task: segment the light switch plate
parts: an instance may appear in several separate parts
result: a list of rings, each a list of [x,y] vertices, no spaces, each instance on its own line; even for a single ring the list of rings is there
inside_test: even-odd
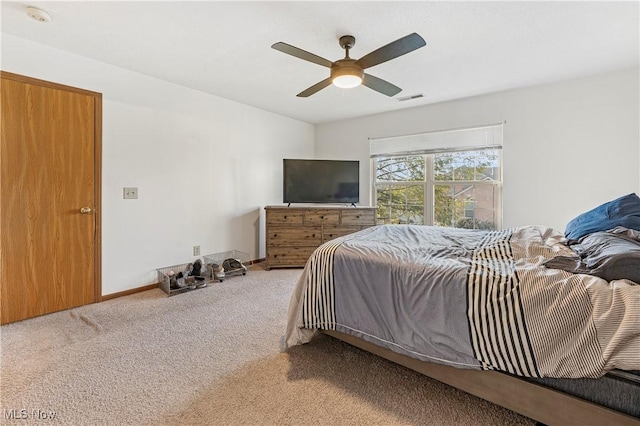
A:
[[[138,188],[136,187],[124,187],[123,190],[123,198],[126,199],[138,199]]]

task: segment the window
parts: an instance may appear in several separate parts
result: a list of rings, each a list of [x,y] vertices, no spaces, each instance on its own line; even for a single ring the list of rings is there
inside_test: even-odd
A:
[[[388,144],[382,144],[380,139],[372,141],[373,194],[377,209],[378,223],[399,224],[420,224],[479,229],[499,229],[501,225],[501,143],[502,126],[499,125],[499,137],[486,138],[486,133],[495,136],[497,126],[424,134],[428,146],[419,147],[419,135],[408,136],[409,142],[395,138]],[[383,148],[397,151],[401,148],[405,148],[404,152],[383,154]],[[480,143],[482,139],[477,137],[478,131],[485,134],[485,147]],[[454,132],[461,132],[457,142],[451,137]],[[446,136],[439,145],[433,143],[439,141],[438,134]],[[466,149],[456,149],[456,145],[471,147]],[[408,144],[413,146],[413,152],[406,150]]]

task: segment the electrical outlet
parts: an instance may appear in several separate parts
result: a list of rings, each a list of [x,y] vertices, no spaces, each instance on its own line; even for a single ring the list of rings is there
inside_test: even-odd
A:
[[[200,246],[193,246],[193,255],[195,256],[199,256],[200,254]]]
[[[138,199],[138,188],[136,187],[124,187],[123,190],[123,198],[126,199]]]

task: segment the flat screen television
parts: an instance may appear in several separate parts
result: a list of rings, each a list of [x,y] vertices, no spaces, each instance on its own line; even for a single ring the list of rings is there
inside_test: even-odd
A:
[[[283,159],[283,203],[349,203],[354,204],[359,202],[359,161],[327,160]]]

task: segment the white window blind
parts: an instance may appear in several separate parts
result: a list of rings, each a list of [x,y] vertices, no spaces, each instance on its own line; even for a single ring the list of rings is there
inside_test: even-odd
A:
[[[370,157],[410,154],[426,154],[442,152],[463,151],[491,148],[496,149],[502,148],[503,138],[503,123],[469,128],[429,132],[417,134],[382,138],[370,138]]]

